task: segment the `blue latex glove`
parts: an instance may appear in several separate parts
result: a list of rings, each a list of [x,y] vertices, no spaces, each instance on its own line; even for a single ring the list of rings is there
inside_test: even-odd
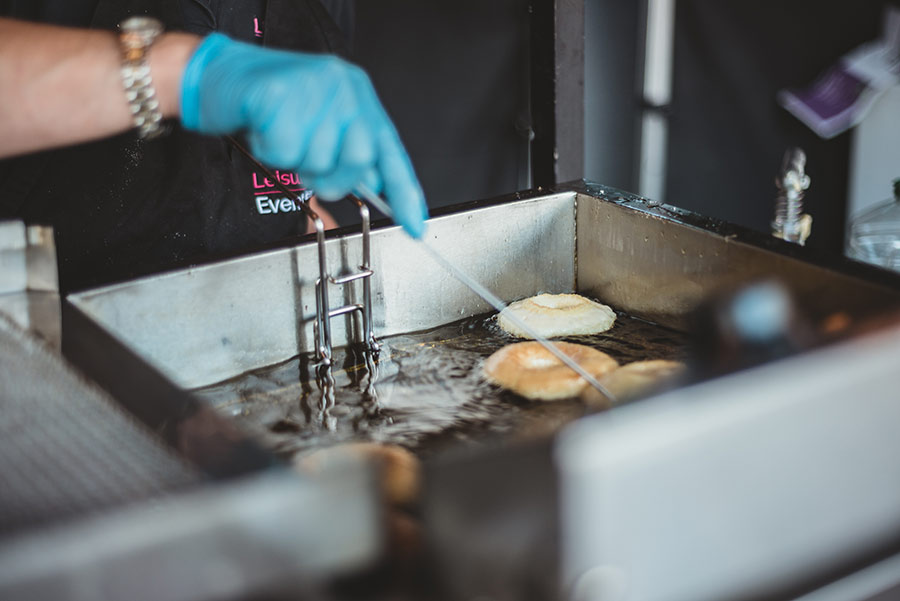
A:
[[[319,55],[273,50],[234,41],[221,34],[212,34],[203,41],[190,59],[183,76],[181,102],[183,126],[187,129],[214,135],[246,132],[250,149],[258,159],[272,167],[296,171],[305,183],[325,200],[336,200],[352,192],[360,182],[385,195],[394,213],[394,220],[415,238],[422,237],[427,211],[423,194],[407,154],[368,77],[360,68],[331,55]]]

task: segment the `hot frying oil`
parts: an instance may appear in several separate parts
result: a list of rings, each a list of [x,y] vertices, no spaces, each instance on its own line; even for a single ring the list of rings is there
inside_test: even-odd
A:
[[[458,443],[477,444],[502,438],[521,438],[549,433],[591,410],[580,400],[546,402],[527,400],[486,383],[480,374],[482,361],[505,344],[521,341],[500,330],[493,315],[481,315],[420,332],[383,338],[381,351],[375,357],[354,348],[336,349],[332,383],[317,370],[311,355],[302,355],[280,364],[253,371],[231,380],[201,389],[194,392],[257,433],[273,450],[287,458],[304,451],[341,442],[364,441],[397,444],[423,454]],[[562,340],[590,345],[611,355],[621,364],[648,359],[683,359],[686,338],[679,332],[620,314],[613,328],[601,335],[568,337]]]

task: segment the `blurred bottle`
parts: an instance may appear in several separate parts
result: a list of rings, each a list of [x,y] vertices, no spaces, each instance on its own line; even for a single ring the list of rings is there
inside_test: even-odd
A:
[[[852,220],[850,227],[848,256],[857,260],[900,272],[900,177],[893,182],[893,198],[887,200],[866,211]]]

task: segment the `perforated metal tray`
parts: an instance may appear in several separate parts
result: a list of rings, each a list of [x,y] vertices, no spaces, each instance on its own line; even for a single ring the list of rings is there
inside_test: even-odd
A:
[[[201,475],[166,448],[165,444],[125,411],[103,391],[73,370],[59,355],[0,315],[0,486],[0,537],[89,515],[96,515],[111,508],[161,497],[185,489],[202,481]]]

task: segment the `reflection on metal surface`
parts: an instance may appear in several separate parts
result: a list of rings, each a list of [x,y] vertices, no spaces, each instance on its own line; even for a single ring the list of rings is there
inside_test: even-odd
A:
[[[0,311],[22,327],[33,332],[58,349],[60,345],[61,323],[56,254],[52,228],[43,226],[29,226],[17,221],[0,222]]]

